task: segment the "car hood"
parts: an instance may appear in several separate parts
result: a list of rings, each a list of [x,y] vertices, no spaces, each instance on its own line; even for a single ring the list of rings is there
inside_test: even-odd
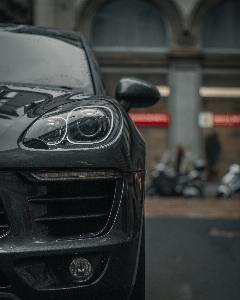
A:
[[[53,103],[57,100],[63,99],[67,97],[71,92],[59,89],[48,89],[44,88],[28,87],[9,85],[0,85],[0,136],[10,128],[24,115],[41,104],[45,102],[51,102]],[[34,119],[30,120],[34,122]]]
[[[65,103],[77,100],[75,99],[71,99],[75,94],[78,100],[91,98],[90,96],[81,94],[65,89],[57,89],[10,85],[0,85],[0,151],[9,151],[18,148],[18,140],[27,127],[32,123],[40,116],[53,108]]]

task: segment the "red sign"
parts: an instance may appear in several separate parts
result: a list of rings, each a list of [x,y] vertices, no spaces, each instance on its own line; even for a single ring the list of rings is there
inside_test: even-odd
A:
[[[205,112],[201,112],[199,115],[199,123],[200,127],[204,128],[217,127],[240,127],[240,114],[226,113],[217,113]]]
[[[152,127],[159,126],[168,126],[170,123],[170,117],[168,113],[150,112],[132,112],[132,110],[129,114],[135,125],[140,126],[154,126]]]
[[[239,127],[240,125],[240,114],[220,114],[216,113],[218,114],[213,114],[213,126],[220,126],[235,127]]]

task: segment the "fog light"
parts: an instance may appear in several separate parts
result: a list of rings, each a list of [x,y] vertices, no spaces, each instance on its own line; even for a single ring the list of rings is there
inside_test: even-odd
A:
[[[91,264],[87,259],[83,258],[75,258],[71,263],[69,267],[69,271],[72,277],[76,280],[80,281],[84,281],[88,279],[91,276],[92,272],[92,268]]]

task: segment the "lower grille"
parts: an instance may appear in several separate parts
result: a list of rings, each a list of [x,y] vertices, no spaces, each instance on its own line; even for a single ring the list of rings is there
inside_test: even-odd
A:
[[[34,219],[34,223],[47,225],[49,235],[58,237],[75,236],[80,236],[88,234],[95,234],[103,230],[108,220],[111,210],[115,193],[116,181],[115,179],[111,179],[107,180],[87,180],[71,182],[65,182],[63,181],[47,183],[47,192],[44,196],[28,198],[28,202],[33,205],[42,205],[43,207],[42,211],[47,212],[39,216]]]
[[[9,230],[10,228],[6,213],[2,202],[0,198],[0,236],[6,234]]]
[[[1,293],[0,291],[0,299],[3,300],[19,300],[21,299],[16,296],[12,294],[6,293]]]
[[[10,286],[10,283],[7,277],[0,271],[0,288],[6,288]]]

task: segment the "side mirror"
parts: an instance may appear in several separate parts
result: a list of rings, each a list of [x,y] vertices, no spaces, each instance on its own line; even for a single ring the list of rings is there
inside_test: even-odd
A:
[[[140,79],[127,77],[123,77],[118,83],[116,89],[116,98],[119,102],[124,108],[127,112],[131,107],[147,107],[151,106],[155,104],[159,101],[160,97],[160,94],[156,87],[150,83]]]

